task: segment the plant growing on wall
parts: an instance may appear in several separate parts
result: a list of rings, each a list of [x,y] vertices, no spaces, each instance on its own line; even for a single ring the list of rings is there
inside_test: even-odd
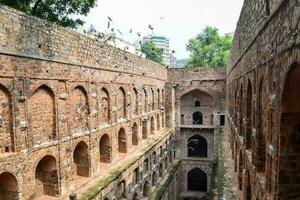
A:
[[[187,63],[187,67],[213,67],[211,68],[219,67],[223,67],[226,65],[228,58],[232,40],[232,38],[230,35],[220,36],[217,28],[211,27],[206,27],[203,31],[194,38],[190,39],[186,47],[187,50],[191,53]]]
[[[84,20],[83,22],[80,18],[74,19],[74,15],[85,15],[85,16],[89,13],[90,9],[96,6],[96,0],[0,0],[0,3],[4,4],[24,12],[30,15],[32,15],[48,21],[56,23],[61,26],[75,28],[79,26],[84,24]]]

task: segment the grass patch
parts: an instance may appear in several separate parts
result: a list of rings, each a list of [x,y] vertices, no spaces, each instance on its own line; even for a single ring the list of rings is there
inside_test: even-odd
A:
[[[179,160],[171,167],[173,168],[169,169],[168,174],[169,174],[167,178],[163,184],[156,187],[156,188],[151,194],[149,198],[149,200],[159,200],[163,197],[162,196],[168,187],[168,186],[173,178],[181,162],[181,160]]]

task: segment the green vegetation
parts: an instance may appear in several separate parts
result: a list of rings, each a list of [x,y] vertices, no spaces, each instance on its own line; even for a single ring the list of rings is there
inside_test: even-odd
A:
[[[24,12],[27,14],[35,16],[48,21],[56,23],[61,26],[75,28],[84,23],[81,19],[73,19],[74,15],[85,15],[85,16],[89,13],[90,9],[96,6],[96,0],[0,0],[0,4],[4,4]]]
[[[157,47],[153,42],[149,41],[150,42],[145,42],[141,47],[141,51],[145,54],[147,59],[151,60],[160,64],[163,64],[163,49]]]
[[[187,67],[202,67],[217,68],[226,66],[229,55],[230,47],[231,47],[232,37],[228,35],[220,36],[217,28],[210,27],[206,27],[203,31],[194,38],[188,41],[186,48],[191,54],[188,60]]]
[[[168,176],[166,180],[164,181],[163,185],[157,186],[155,190],[152,193],[149,198],[149,200],[160,200],[162,196],[168,187],[168,186],[173,178],[181,162],[181,160],[179,160],[175,162],[175,163],[172,167],[168,172]]]

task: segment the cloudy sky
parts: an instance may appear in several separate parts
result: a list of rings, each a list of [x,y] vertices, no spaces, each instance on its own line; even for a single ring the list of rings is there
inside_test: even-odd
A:
[[[87,28],[91,23],[99,31],[107,31],[107,17],[110,16],[113,21],[111,26],[122,31],[122,38],[131,42],[140,39],[135,32],[141,32],[143,36],[151,33],[152,32],[147,28],[150,23],[154,28],[154,34],[159,35],[163,35],[170,38],[170,47],[176,51],[176,56],[178,59],[188,57],[189,53],[186,51],[185,46],[189,39],[195,36],[207,25],[217,27],[221,34],[234,32],[243,2],[243,0],[158,0],[98,0],[97,7],[91,10],[88,16],[85,19]],[[129,33],[129,29],[133,29],[133,33]]]

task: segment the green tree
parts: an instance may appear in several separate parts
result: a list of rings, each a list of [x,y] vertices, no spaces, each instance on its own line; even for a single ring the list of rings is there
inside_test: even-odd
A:
[[[227,63],[228,58],[232,40],[232,37],[228,35],[220,36],[217,28],[210,27],[206,27],[203,31],[194,38],[188,41],[186,48],[191,54],[188,60],[187,67],[209,67],[213,68],[220,67],[224,67]]]
[[[142,53],[144,53],[145,54],[147,59],[151,60],[160,64],[163,64],[163,49],[157,47],[153,42],[149,41],[142,44],[141,49]]]
[[[75,28],[79,25],[82,25],[84,22],[81,20],[72,18],[76,15],[84,15],[86,16],[89,12],[91,8],[95,7],[97,0],[0,0],[0,3],[7,5],[14,8],[22,11],[30,15],[32,15],[48,21],[57,23],[59,25],[67,27]]]

